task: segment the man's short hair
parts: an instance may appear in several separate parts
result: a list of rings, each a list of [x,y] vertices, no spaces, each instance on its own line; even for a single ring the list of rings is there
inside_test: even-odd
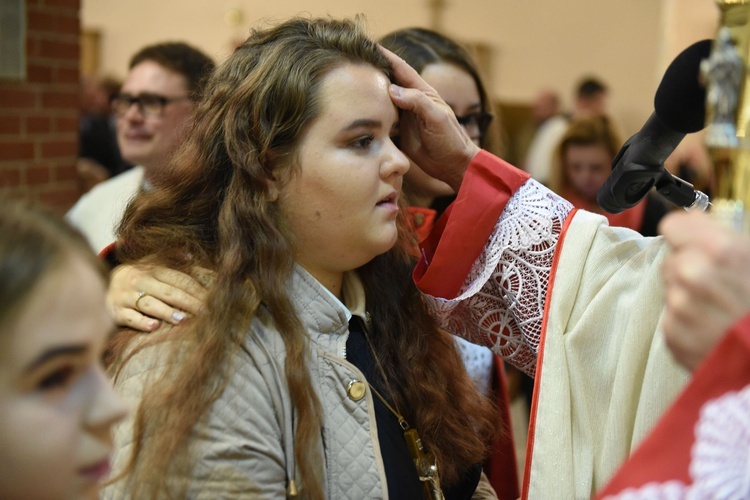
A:
[[[577,88],[577,96],[585,98],[594,96],[602,93],[606,93],[608,89],[606,85],[600,80],[596,78],[592,77],[587,77],[580,81]]]
[[[213,60],[201,51],[183,42],[166,42],[152,45],[145,47],[136,53],[130,60],[129,69],[145,61],[152,61],[168,69],[184,76],[192,99],[198,98],[207,79],[215,67]]]

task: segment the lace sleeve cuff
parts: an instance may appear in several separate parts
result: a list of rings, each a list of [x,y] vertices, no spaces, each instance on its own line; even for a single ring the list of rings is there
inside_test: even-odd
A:
[[[424,295],[443,328],[474,343],[487,346],[504,359],[530,375],[534,375],[546,299],[555,249],[566,219],[573,209],[572,205],[534,180],[527,180],[510,198],[479,256],[473,262],[455,298],[444,298],[428,294]]]

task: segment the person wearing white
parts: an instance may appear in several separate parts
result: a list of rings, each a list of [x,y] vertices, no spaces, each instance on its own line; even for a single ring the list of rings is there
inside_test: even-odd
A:
[[[140,189],[151,185],[155,175],[167,165],[181,142],[184,131],[192,119],[195,103],[200,93],[203,80],[213,70],[214,64],[210,58],[198,50],[184,43],[174,42],[148,46],[134,55],[130,62],[130,70],[119,94],[112,99],[112,109],[117,117],[117,138],[122,156],[126,161],[139,167],[103,182],[88,194],[83,196],[66,215],[66,219],[84,234],[94,250],[98,252],[114,241],[114,233],[123,215],[126,206]]]
[[[83,233],[92,248],[98,252],[115,241],[115,230],[121,219],[128,203],[140,191],[144,178],[144,169],[140,165],[133,168],[94,186],[90,191],[83,195],[70,211],[66,215],[66,219]]]
[[[569,121],[564,115],[557,115],[547,119],[541,124],[530,145],[526,159],[525,170],[536,180],[546,185],[551,170],[553,158],[555,149],[568,128]]]

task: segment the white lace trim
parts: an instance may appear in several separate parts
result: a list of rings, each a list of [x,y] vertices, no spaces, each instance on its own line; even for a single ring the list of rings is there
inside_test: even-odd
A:
[[[664,483],[653,482],[638,488],[627,489],[615,496],[609,496],[604,500],[639,500],[664,499],[697,500],[711,499],[715,500],[746,499],[750,498],[750,384],[738,392],[730,392],[705,404],[701,409],[699,419],[695,427],[696,440],[691,450],[691,458],[689,474],[693,484],[686,485],[677,480]]]
[[[490,347],[494,353],[531,376],[534,375],[543,318],[544,307],[554,253],[565,219],[573,208],[571,204],[534,180],[528,180],[509,200],[482,253],[475,262],[458,296],[450,300],[429,296],[425,296],[443,328],[473,343]]]

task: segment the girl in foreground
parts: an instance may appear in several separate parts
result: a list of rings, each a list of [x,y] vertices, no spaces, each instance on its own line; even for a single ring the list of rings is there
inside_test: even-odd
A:
[[[301,494],[309,498],[415,498],[427,491],[453,499],[476,496],[485,445],[493,436],[494,409],[475,391],[462,366],[451,336],[436,327],[410,277],[414,241],[407,237],[398,198],[409,161],[392,141],[398,133],[398,113],[389,96],[390,68],[386,58],[352,21],[295,19],[268,30],[256,32],[212,75],[189,142],[176,160],[170,189],[146,194],[130,207],[117,251],[120,262],[157,264],[192,274],[208,287],[207,312],[150,336],[122,333],[111,345],[117,388],[139,405],[135,417],[117,430],[116,477],[104,497],[203,496],[211,498],[241,495],[271,497]],[[215,277],[204,279],[193,272],[195,264],[215,272]],[[415,459],[426,466],[418,472]]]
[[[467,51],[450,39],[434,31],[418,28],[408,28],[387,34],[380,43],[402,57],[425,78],[447,102],[470,139],[480,147],[498,142],[499,135],[496,130],[488,129],[493,116],[490,112],[491,103],[483,85],[476,66]],[[116,271],[110,290],[119,294],[112,302],[121,305],[114,310],[138,317],[138,312],[132,309],[133,303],[132,295],[144,292],[138,302],[143,313],[166,311],[170,314],[159,319],[172,322],[171,314],[198,314],[200,309],[194,305],[197,299],[204,296],[205,290],[188,276],[177,271],[159,267],[149,269],[148,273],[136,268],[121,267]],[[407,212],[420,240],[427,236],[442,211],[455,197],[454,191],[445,183],[428,176],[413,162],[404,176],[402,193],[409,204]],[[464,365],[478,390],[491,398],[498,405],[497,428],[510,429],[509,407],[503,362],[487,348],[466,342],[459,337],[455,337]],[[484,470],[500,498],[517,499],[519,494],[514,449],[510,432],[501,432],[498,441],[492,445],[493,453],[485,462]],[[168,304],[174,304],[175,300],[186,300],[183,311],[171,311]],[[164,289],[178,283],[180,288]]]
[[[106,274],[103,266],[91,252],[85,240],[56,217],[13,202],[0,201],[0,464],[0,497],[16,499],[36,498],[55,499],[96,498],[100,481],[109,473],[109,457],[112,447],[110,432],[113,425],[125,416],[125,405],[114,393],[101,364],[101,357],[107,336],[115,326],[105,307]]]

